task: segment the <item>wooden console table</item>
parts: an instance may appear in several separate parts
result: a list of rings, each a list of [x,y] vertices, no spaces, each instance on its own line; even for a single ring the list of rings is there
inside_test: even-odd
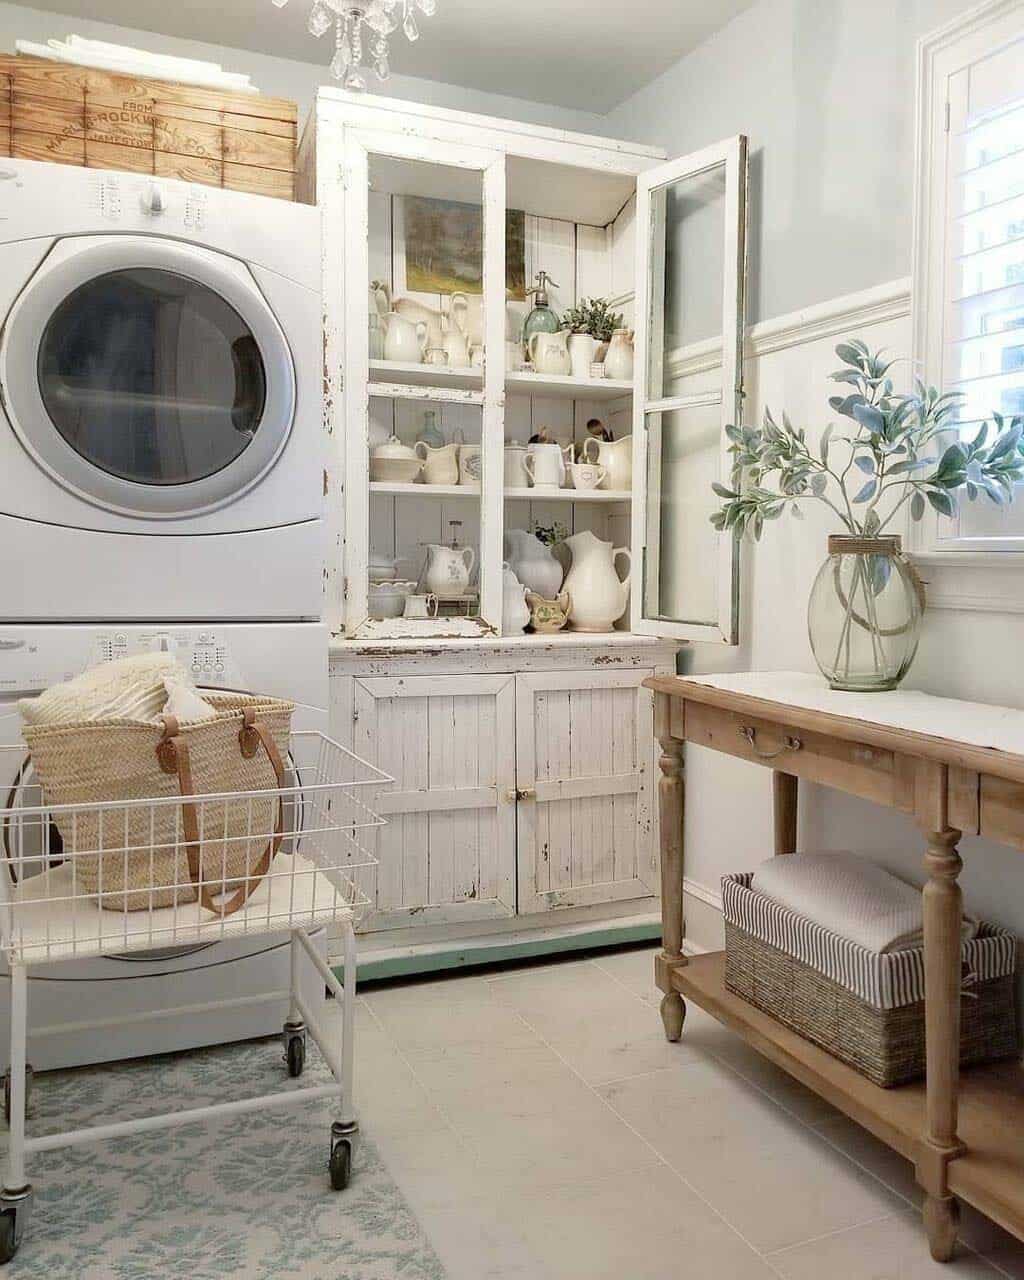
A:
[[[958,1196],[1024,1239],[1024,1067],[1017,1061],[959,1071],[961,860],[956,848],[963,834],[978,834],[1024,850],[1024,712],[907,692],[856,694],[831,692],[821,678],[789,673],[747,673],[699,678],[655,677],[644,682],[655,692],[655,731],[662,747],[660,788],[663,951],[656,959],[656,982],[664,994],[660,1010],[668,1040],[681,1037],[686,996],[744,1037],[752,1046],[909,1159],[926,1194],[924,1219],[932,1255],[941,1262],[952,1256],[958,1225]],[[913,815],[926,843],[924,903],[927,1083],[883,1090],[724,988],[722,953],[689,958],[683,954],[683,746],[686,741],[772,768],[774,792],[774,853],[782,855],[795,851],[798,779],[814,781]]]

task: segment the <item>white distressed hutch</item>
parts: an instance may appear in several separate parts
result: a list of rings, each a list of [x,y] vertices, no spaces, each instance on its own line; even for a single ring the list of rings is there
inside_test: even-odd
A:
[[[380,974],[658,934],[656,760],[647,674],[675,672],[680,641],[738,641],[737,546],[710,528],[711,482],[727,472],[722,426],[739,418],[747,151],[742,137],[671,163],[655,148],[322,88],[300,150],[300,192],[322,208],[329,551],[325,611],[331,626],[331,732],[396,778],[376,851],[380,863],[366,887],[373,905],[362,922],[362,953]],[[613,634],[502,634],[503,531],[536,523],[592,532],[632,552],[631,606]],[[507,244],[527,285],[542,267],[552,279],[551,304],[559,314],[585,295],[606,297],[636,331],[635,383],[574,379],[506,368],[506,345],[529,306],[507,300]],[[462,254],[483,296],[474,320],[485,354],[483,368],[457,369],[369,358],[370,281],[444,313]],[[562,443],[582,443],[589,418],[601,417],[617,439],[633,432],[633,492],[503,489],[503,446],[543,428]],[[477,616],[383,621],[368,617],[368,567],[371,556],[400,557],[407,577],[415,577],[427,544],[448,542],[452,520],[477,557]],[[413,443],[428,409],[446,434],[481,446],[480,486],[370,483],[368,439],[392,432]],[[455,203],[432,219],[424,200]]]

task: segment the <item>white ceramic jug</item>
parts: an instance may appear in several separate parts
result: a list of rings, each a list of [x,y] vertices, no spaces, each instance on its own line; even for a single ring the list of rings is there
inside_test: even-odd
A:
[[[465,334],[458,327],[450,327],[443,333],[442,346],[448,357],[448,368],[468,368],[472,365],[469,347]]]
[[[599,488],[624,491],[632,489],[632,436],[628,435],[613,441],[600,440],[592,436],[585,441],[582,450],[584,461],[597,463],[605,469],[606,474],[599,484]]]
[[[535,442],[528,445],[526,458],[523,465],[534,488],[559,488],[563,486],[566,478],[565,459],[567,454],[571,461],[572,445],[563,448],[556,443],[546,442]]]
[[[555,375],[568,375],[571,371],[571,363],[567,342],[569,330],[561,330],[555,333],[537,332],[531,334],[527,346],[534,372]]]
[[[414,323],[423,322],[427,327],[429,347],[442,347],[442,341],[447,322],[447,318],[441,310],[432,308],[414,298],[404,297],[395,299],[392,309]],[[453,320],[458,323],[456,308],[460,304],[456,301],[465,298],[462,293],[455,293],[451,296],[450,313]]]
[[[427,324],[421,320],[415,322],[403,316],[396,311],[392,311],[383,319],[386,326],[384,344],[384,359],[391,361],[409,363],[422,363],[428,340]]]
[[[525,598],[527,589],[520,581],[508,564],[503,563],[503,633],[512,634],[524,631],[530,620],[530,610]]]
[[[518,579],[526,588],[547,599],[553,599],[561,587],[564,574],[562,567],[549,548],[530,532],[520,529],[507,529],[505,535],[506,560]]]
[[[427,544],[427,561],[424,576],[424,585],[427,590],[443,600],[463,597],[467,591],[475,559],[475,553],[472,547],[453,547],[440,544]]]
[[[631,573],[631,557],[627,547],[613,548],[613,543],[600,541],[589,529],[565,539],[572,554],[572,563],[563,585],[570,597],[570,629],[583,632],[611,632],[627,606]],[[615,561],[621,556],[627,557],[630,567],[625,578],[620,580],[615,568]]]
[[[568,348],[570,359],[572,376],[577,378],[590,379],[590,367],[595,359],[599,343],[592,335],[583,333],[573,333],[568,340]]]
[[[456,485],[459,481],[458,444],[452,443],[435,449],[422,440],[418,440],[415,446],[416,456],[423,462],[423,479],[426,484],[435,485]]]
[[[629,380],[633,377],[634,367],[634,351],[632,331],[622,328],[614,331],[604,362],[604,377],[613,379]]]
[[[529,484],[529,478],[524,466],[524,462],[528,452],[527,446],[519,442],[513,441],[506,444],[504,450],[504,485],[505,489],[516,488],[527,488]]]

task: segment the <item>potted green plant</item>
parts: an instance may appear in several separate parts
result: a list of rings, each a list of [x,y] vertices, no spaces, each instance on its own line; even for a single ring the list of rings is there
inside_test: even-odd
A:
[[[944,517],[956,516],[962,496],[973,502],[981,495],[998,505],[1012,501],[1014,486],[1024,478],[1024,418],[1005,419],[996,412],[968,435],[959,420],[961,393],[942,393],[917,381],[914,393],[896,393],[889,372],[896,362],[852,339],[835,347],[843,367],[830,376],[847,390],[828,402],[848,425],[829,424],[812,450],[804,428],[795,427],[784,413],[780,423],[767,410],[761,427],[730,425],[726,429],[734,462],[733,485],[712,485],[723,504],[710,518],[717,530],[760,538],[766,521],[776,520],[788,509],[798,517],[803,500],[814,499],[830,508],[843,531],[829,536],[828,557],[817,576],[808,604],[808,629],[815,660],[833,688],[864,691],[896,688],[916,654],[924,602],[923,586],[902,550],[900,536],[886,531],[901,514],[919,522],[929,507]]]
[[[600,357],[600,348],[609,344],[615,330],[622,325],[623,318],[621,314],[612,312],[605,298],[584,298],[562,315],[562,327],[571,331],[568,343],[573,376],[589,378],[591,364]]]

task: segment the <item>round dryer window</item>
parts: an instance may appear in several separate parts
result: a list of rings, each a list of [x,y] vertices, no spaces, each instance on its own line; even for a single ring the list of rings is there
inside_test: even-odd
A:
[[[38,382],[46,411],[64,440],[87,461],[116,477],[145,484],[176,485],[208,478],[232,462],[249,446],[260,427],[266,399],[266,373],[260,349],[250,327],[222,296],[202,283],[165,270],[138,267],[97,276],[68,295],[51,316],[38,347]]]
[[[115,234],[59,240],[20,294],[7,320],[0,345],[0,379],[11,424],[29,453],[60,484],[93,503],[121,513],[167,519],[192,515],[232,502],[256,484],[276,462],[290,435],[296,403],[295,373],[287,340],[269,303],[244,263],[204,248],[164,239]]]

